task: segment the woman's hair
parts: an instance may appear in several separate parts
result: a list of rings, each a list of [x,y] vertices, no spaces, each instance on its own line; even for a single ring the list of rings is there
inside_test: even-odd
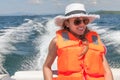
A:
[[[70,30],[66,25],[66,21],[70,22],[68,21],[70,20],[65,20],[63,23],[62,28],[65,30],[70,31]]]

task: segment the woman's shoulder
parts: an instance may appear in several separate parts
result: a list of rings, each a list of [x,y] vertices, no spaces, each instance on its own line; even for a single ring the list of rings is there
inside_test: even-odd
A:
[[[56,43],[57,39],[56,35],[53,39],[53,42]]]
[[[55,36],[51,41],[49,45],[50,51],[51,49],[54,50],[56,49],[56,45],[57,39]]]
[[[56,35],[55,37],[53,37],[52,41],[51,39],[51,44],[52,44],[56,45],[57,39]]]

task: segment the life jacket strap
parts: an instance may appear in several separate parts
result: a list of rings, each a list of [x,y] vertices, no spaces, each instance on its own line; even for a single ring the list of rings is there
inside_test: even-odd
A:
[[[103,77],[105,76],[103,75],[94,75],[86,73],[85,75],[88,76],[96,78]]]

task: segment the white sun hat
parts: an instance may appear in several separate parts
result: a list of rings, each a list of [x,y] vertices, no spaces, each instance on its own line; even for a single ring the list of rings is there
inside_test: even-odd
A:
[[[93,22],[95,19],[100,18],[100,16],[95,14],[89,14],[87,13],[85,8],[84,5],[85,4],[77,3],[71,3],[73,4],[68,4],[70,5],[66,6],[65,13],[64,17],[63,15],[56,16],[54,20],[55,20],[55,24],[58,26],[62,27],[63,26],[63,22],[67,19],[75,17],[87,17],[89,19],[89,23]]]

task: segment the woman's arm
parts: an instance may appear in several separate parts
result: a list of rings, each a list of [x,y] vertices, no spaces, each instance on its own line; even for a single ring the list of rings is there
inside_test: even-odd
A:
[[[56,51],[57,53],[56,44],[56,38],[53,38],[53,39],[50,44],[49,47],[49,51],[45,62],[43,66],[43,70],[44,80],[52,80],[52,72],[51,67],[57,55]]]
[[[103,57],[103,64],[105,71],[105,80],[114,80],[113,77],[112,72],[106,58],[104,54]]]

